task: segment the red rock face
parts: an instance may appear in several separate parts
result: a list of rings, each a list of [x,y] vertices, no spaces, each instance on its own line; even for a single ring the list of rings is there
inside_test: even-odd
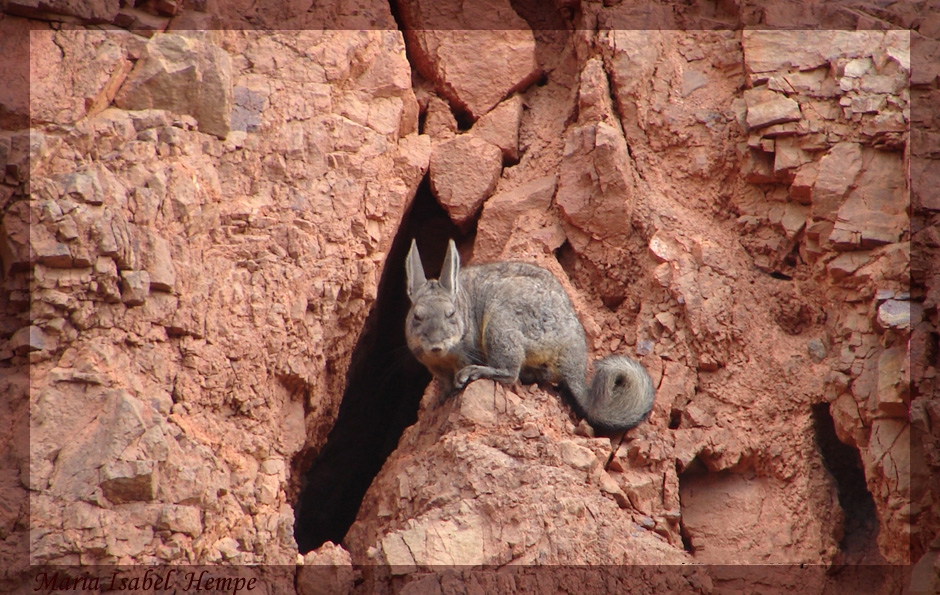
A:
[[[399,32],[292,33],[284,37],[232,33],[191,37],[159,34],[146,42],[122,32],[45,33],[36,36],[39,46],[61,44],[61,52],[35,53],[37,122],[29,147],[34,199],[13,201],[4,219],[3,264],[11,284],[33,277],[34,324],[11,334],[5,364],[32,361],[30,379],[40,389],[30,409],[32,484],[40,491],[36,509],[53,511],[37,527],[75,527],[81,536],[77,549],[62,548],[56,537],[31,542],[33,560],[67,561],[92,546],[103,560],[217,561],[291,563],[296,559],[289,494],[292,458],[307,445],[306,407],[317,410],[310,423],[328,428],[336,414],[352,349],[375,295],[384,254],[428,164],[431,143],[416,132],[417,109]],[[87,57],[89,42],[118,58],[137,55],[137,65],[117,95],[119,106],[92,113],[75,112],[65,97],[91,97],[108,80]],[[169,519],[159,538],[145,522],[127,540],[91,536],[92,526],[125,526],[130,515]],[[318,59],[318,68],[306,59],[274,70],[274,58],[298,43]],[[245,504],[266,528],[259,533],[252,523],[233,532]],[[42,122],[76,124],[72,135],[43,135]],[[212,69],[213,64],[230,62],[230,55],[249,57],[254,65]],[[210,77],[230,101],[209,100]],[[245,548],[245,538],[267,544],[260,554]],[[338,368],[332,380],[324,374],[327,358]],[[232,96],[240,110],[233,120]],[[255,440],[263,450],[249,454]]]
[[[18,16],[0,18],[0,47],[23,60],[30,100],[0,89],[2,183],[0,377],[8,480],[0,520],[2,552],[22,551],[18,564],[219,563],[309,565],[286,581],[300,592],[444,588],[443,567],[523,568],[518,574],[466,575],[488,592],[538,585],[529,565],[561,565],[552,585],[596,585],[571,566],[709,564],[690,573],[663,569],[604,577],[607,591],[700,592],[728,589],[823,593],[848,584],[828,567],[912,563],[914,592],[935,591],[940,409],[936,399],[937,318],[935,121],[911,104],[937,98],[937,69],[914,69],[912,59],[937,54],[937,18],[894,15],[895,24],[920,26],[922,36],[875,29],[856,12],[826,14],[834,31],[681,31],[674,10],[582,2],[569,29],[532,30],[507,1],[454,9],[460,31],[439,25],[440,4],[398,2],[399,32],[388,6],[361,1],[335,7],[337,23],[355,24],[322,32],[288,9],[253,16],[271,29],[175,33],[210,17],[168,1],[140,14],[107,2],[49,7],[70,18],[120,23],[147,36],[89,26],[50,27],[37,6],[10,2]],[[366,320],[377,301],[407,306],[390,281],[404,276],[401,229],[428,240],[457,234],[465,263],[512,259],[542,264],[561,280],[581,317],[593,357],[622,352],[642,361],[658,389],[652,415],[624,438],[595,437],[549,389],[478,382],[443,404],[430,384],[416,418],[373,480],[343,541],[300,552],[294,526],[304,472],[328,443],[363,329],[401,325]],[[749,575],[720,565],[809,565],[819,573]],[[863,580],[880,594],[900,591],[901,573],[891,568]],[[739,23],[772,25],[780,14],[741,11]],[[439,203],[435,217],[417,212],[422,201]],[[10,581],[30,585],[28,572],[9,573]],[[427,263],[442,258],[421,247]]]

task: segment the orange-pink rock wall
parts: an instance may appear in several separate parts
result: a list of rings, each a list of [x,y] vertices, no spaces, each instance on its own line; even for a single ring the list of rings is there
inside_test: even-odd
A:
[[[466,567],[637,566],[597,583],[609,591],[744,592],[764,580],[732,566],[771,564],[831,568],[885,565],[871,592],[930,592],[938,583],[940,415],[936,392],[938,219],[936,145],[940,19],[903,10],[763,9],[739,3],[696,14],[671,6],[568,1],[549,14],[508,2],[484,2],[458,17],[462,30],[445,31],[430,3],[385,3],[348,2],[303,15],[278,5],[265,12],[173,2],[140,5],[11,2],[0,20],[0,53],[11,57],[0,93],[0,270],[3,505],[0,509],[0,584],[26,590],[25,564],[257,564],[298,565],[293,516],[305,468],[324,445],[339,411],[353,354],[379,293],[392,246],[419,192],[431,192],[461,233],[465,263],[514,258],[542,264],[562,280],[581,316],[594,357],[623,352],[643,362],[658,388],[652,416],[623,440],[594,437],[549,390],[479,382],[440,405],[432,382],[411,427],[373,482],[346,540],[308,553],[295,588],[320,593],[317,566],[333,568],[326,592],[446,591],[463,579],[491,592],[525,589],[536,575],[473,574]],[[840,480],[827,451],[846,454],[872,504],[867,516],[840,504]],[[763,583],[769,592],[850,588],[821,571],[802,581],[784,573]],[[592,582],[574,571],[552,577],[553,588],[569,592]],[[706,564],[694,573],[668,570],[684,564]],[[831,30],[798,30],[816,20]]]

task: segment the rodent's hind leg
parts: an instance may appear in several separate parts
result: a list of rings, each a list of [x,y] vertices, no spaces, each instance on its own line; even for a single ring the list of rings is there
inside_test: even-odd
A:
[[[519,381],[524,385],[536,384],[540,386],[545,386],[554,383],[556,379],[554,372],[543,364],[538,366],[532,367],[527,366],[522,368],[519,373]]]

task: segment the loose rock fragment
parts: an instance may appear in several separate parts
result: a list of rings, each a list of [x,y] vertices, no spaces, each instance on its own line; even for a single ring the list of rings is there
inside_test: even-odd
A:
[[[746,121],[749,128],[754,129],[781,123],[799,121],[802,117],[798,103],[791,99],[783,97],[776,99],[760,103],[748,108]]]
[[[154,461],[114,461],[106,464],[101,468],[100,474],[101,482],[100,486],[106,498],[116,504],[139,501],[151,501],[155,499],[157,488],[157,478]]]
[[[827,356],[827,348],[821,339],[816,338],[811,340],[807,343],[807,350],[814,361],[821,362]]]
[[[919,323],[922,316],[922,309],[919,304],[915,304],[909,301],[905,301],[893,299],[885,300],[878,308],[877,315],[877,323],[884,329],[908,330],[918,323]]]
[[[142,305],[146,300],[150,292],[150,274],[146,271],[121,271],[121,291],[122,301],[128,306],[135,306]]]
[[[50,336],[39,326],[32,325],[20,329],[10,338],[10,348],[16,353],[21,354],[25,354],[32,351],[50,351],[55,349],[57,344],[56,340]]]

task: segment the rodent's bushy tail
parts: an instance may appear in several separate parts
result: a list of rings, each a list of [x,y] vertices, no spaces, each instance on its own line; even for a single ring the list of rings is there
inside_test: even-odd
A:
[[[645,368],[637,361],[625,356],[612,355],[595,362],[594,372],[587,398],[585,417],[594,429],[604,433],[612,433],[624,431],[636,426],[647,418],[652,408],[655,397],[655,389],[651,379]]]

